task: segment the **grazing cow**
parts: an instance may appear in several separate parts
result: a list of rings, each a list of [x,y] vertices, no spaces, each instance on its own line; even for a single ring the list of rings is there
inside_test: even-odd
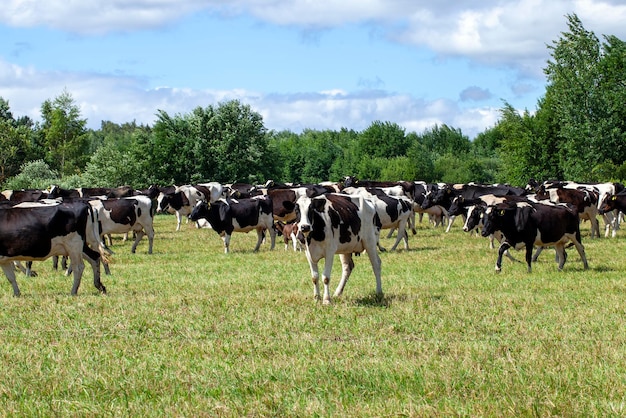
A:
[[[285,246],[285,250],[287,250],[291,241],[294,251],[301,250],[302,243],[297,239],[298,229],[298,224],[295,222],[288,223],[286,224],[280,221],[275,222],[275,227],[278,234],[282,234],[284,240]]]
[[[334,293],[335,298],[340,296],[354,267],[352,254],[367,251],[376,280],[376,293],[378,297],[382,297],[381,271],[381,260],[377,251],[377,246],[380,230],[380,221],[377,216],[374,205],[362,196],[331,193],[313,198],[303,196],[298,199],[295,206],[300,232],[305,236],[306,255],[311,271],[314,288],[314,297],[320,300],[318,263],[320,259],[325,258],[325,262],[322,278],[324,288],[323,303],[328,305],[331,301],[330,292],[330,280],[334,255],[339,253],[342,266],[342,275],[341,280]]]
[[[352,187],[347,187],[343,189],[343,193],[362,196],[373,203],[381,223],[381,229],[397,228],[398,231],[396,240],[391,249],[392,251],[396,249],[401,240],[404,240],[404,247],[408,250],[408,236],[406,228],[413,210],[413,201],[403,196],[396,197],[387,195],[380,189],[374,188]],[[378,248],[382,251],[386,251],[379,243]]]
[[[90,263],[94,274],[94,285],[101,293],[106,293],[106,289],[100,280],[100,258],[106,258],[109,253],[102,244],[97,231],[97,213],[86,203],[76,202],[51,205],[34,205],[18,207],[1,206],[0,211],[0,265],[13,288],[14,296],[20,296],[20,291],[16,280],[13,262],[44,260],[53,256],[65,256],[69,257],[74,279],[71,293],[76,296],[84,269],[83,257]]]
[[[531,266],[533,245],[544,246],[555,245],[560,271],[566,262],[565,244],[570,241],[574,244],[583,262],[584,268],[589,268],[583,246],[581,242],[578,215],[575,211],[563,206],[551,206],[540,204],[533,204],[526,202],[504,202],[487,207],[484,217],[484,226],[481,234],[485,237],[497,231],[501,231],[504,239],[499,248],[495,271],[500,273],[503,253],[510,247],[516,248],[518,244],[525,246],[528,272],[531,272]]]
[[[276,233],[274,226],[274,218],[272,212],[272,201],[267,197],[263,196],[253,197],[254,198],[235,200],[237,199],[221,200],[211,203],[202,201],[195,206],[189,217],[193,221],[197,221],[202,218],[206,219],[214,230],[221,236],[223,240],[225,253],[229,252],[230,239],[233,232],[248,232],[256,229],[258,238],[254,251],[257,252],[263,240],[263,234],[265,230],[269,231],[271,239],[271,245],[270,249],[274,249]]]

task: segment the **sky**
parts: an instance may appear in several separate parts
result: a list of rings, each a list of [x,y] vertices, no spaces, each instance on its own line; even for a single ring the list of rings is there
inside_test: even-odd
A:
[[[153,125],[159,109],[171,115],[185,115],[194,109],[237,99],[260,114],[268,130],[364,130],[375,121],[394,122],[409,132],[421,133],[442,123],[460,130],[471,139],[496,123],[505,101],[518,110],[534,111],[547,85],[543,71],[550,56],[549,46],[567,30],[567,14],[577,14],[585,28],[598,36],[613,35],[626,40],[626,3],[622,0],[435,0],[45,0],[5,0],[0,11],[0,96],[8,101],[14,117],[27,116],[40,122],[42,103],[69,92],[91,129],[99,129],[102,121]]]

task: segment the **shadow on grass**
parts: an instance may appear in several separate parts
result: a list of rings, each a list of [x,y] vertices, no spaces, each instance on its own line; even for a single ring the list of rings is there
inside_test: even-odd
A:
[[[356,298],[354,301],[355,304],[359,306],[388,308],[395,302],[400,302],[408,300],[410,296],[406,295],[384,294],[380,296],[373,292],[365,296],[360,298]]]

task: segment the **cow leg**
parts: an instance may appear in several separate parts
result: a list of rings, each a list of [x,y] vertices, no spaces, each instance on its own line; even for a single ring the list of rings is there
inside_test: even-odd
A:
[[[133,244],[131,248],[131,253],[133,253],[134,254],[139,243],[145,234],[143,230],[136,232],[136,236]]]
[[[334,258],[334,251],[331,252],[327,251],[325,258],[324,269],[322,274],[322,278],[324,289],[322,302],[326,305],[331,303],[330,288],[330,280],[332,271],[332,267]]]
[[[390,239],[392,237],[393,233],[395,230],[395,228],[391,228],[389,231],[389,232],[386,237],[388,239]]]
[[[259,248],[263,241],[263,230],[262,228],[258,228],[256,229],[257,233],[257,241],[256,245],[254,249],[254,252],[258,252]]]
[[[225,233],[222,235],[222,239],[224,244],[224,248],[225,254],[228,254],[229,252],[230,236],[231,238],[230,234]]]
[[[533,245],[532,243],[527,243],[525,244],[526,250],[526,254],[525,258],[527,263],[527,269],[528,273],[531,273],[532,269],[531,265],[532,261],[532,257]]]
[[[539,246],[536,251],[532,258],[532,262],[536,262],[537,261],[539,256],[543,250],[544,248],[543,246]]]
[[[106,289],[101,281],[100,260],[101,258],[99,253],[86,246],[85,246],[83,250],[83,258],[88,261],[92,268],[94,277],[94,285],[101,293],[106,294]]]
[[[580,241],[578,241],[574,236],[574,239],[571,239],[576,248],[583,263],[584,269],[587,270],[588,268],[588,264],[585,252],[584,247]]]
[[[11,284],[13,289],[14,295],[14,297],[19,297],[21,293],[20,292],[16,279],[15,271],[13,262],[8,262],[10,263],[4,263],[2,264],[2,268],[8,280]]]
[[[381,272],[381,268],[382,264],[381,259],[376,251],[376,248],[372,246],[372,248],[367,248],[365,249],[368,255],[373,271],[376,281],[376,294],[377,298],[382,299],[383,295],[382,287]]]
[[[313,261],[307,247],[306,256],[308,261],[311,273],[312,280],[314,288],[314,300],[320,300],[319,278],[319,274],[318,261]]]
[[[400,241],[404,239],[405,245],[405,249],[408,250],[408,236],[406,232],[406,221],[402,222],[398,225],[398,231],[396,240],[394,244],[391,249],[391,251],[394,251],[397,247],[400,242]]]
[[[566,261],[567,255],[565,251],[565,249],[564,244],[560,243],[555,244],[556,257],[559,271],[561,271],[563,268]]]
[[[455,215],[448,217],[448,225],[445,232],[449,232],[453,224],[456,217]]]
[[[512,246],[507,242],[505,241],[500,244],[498,251],[498,255],[496,263],[495,270],[497,273],[501,272],[502,268],[502,260],[503,254]]]
[[[268,228],[270,235],[270,250],[273,250],[275,246],[276,240],[277,233],[273,226],[273,225]]]
[[[77,295],[78,289],[80,285],[82,277],[83,272],[85,267],[84,263],[82,259],[82,254],[78,255],[78,254],[71,253],[69,256],[70,262],[70,268],[73,274],[73,284],[71,292],[72,295]]]
[[[342,276],[340,282],[337,287],[332,297],[337,297],[341,295],[350,276],[352,271],[354,268],[354,264],[351,253],[346,254],[340,254],[340,258],[342,265]]]
[[[176,211],[177,224],[176,231],[180,231],[181,226],[182,222],[182,214],[178,211]]]

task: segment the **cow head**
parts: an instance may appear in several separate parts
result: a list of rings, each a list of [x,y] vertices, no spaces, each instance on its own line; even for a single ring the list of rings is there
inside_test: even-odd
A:
[[[189,219],[194,222],[207,217],[209,214],[209,206],[208,202],[200,201],[193,209],[189,216]]]
[[[298,199],[295,206],[296,218],[296,222],[298,222],[300,231],[306,236],[309,233],[316,227],[323,226],[324,222],[321,215],[324,213],[327,202],[325,198],[310,198],[305,196]]]
[[[604,199],[601,204],[598,210],[599,214],[605,214],[605,213],[613,211],[616,207],[617,196],[613,194],[608,194]]]
[[[468,232],[472,230],[478,226],[486,210],[486,206],[482,205],[474,205],[469,208],[466,220],[463,227],[463,231]]]

